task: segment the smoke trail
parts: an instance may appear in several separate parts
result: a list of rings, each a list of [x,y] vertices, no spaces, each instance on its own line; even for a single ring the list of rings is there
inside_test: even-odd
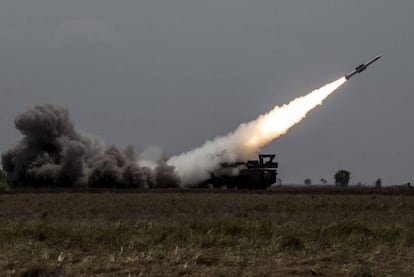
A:
[[[250,122],[241,124],[234,132],[207,142],[200,147],[171,158],[167,162],[160,160],[156,161],[139,159],[132,148],[122,150],[114,146],[108,146],[100,139],[80,132],[75,129],[66,109],[52,105],[37,106],[17,116],[15,120],[16,127],[24,136],[18,143],[2,154],[1,160],[3,169],[7,172],[8,182],[15,186],[39,186],[43,185],[64,186],[119,187],[172,187],[183,185],[197,184],[209,178],[211,173],[219,169],[222,163],[229,163],[249,158],[271,141],[284,134],[293,126],[306,117],[307,113],[317,106],[347,80],[343,77],[281,107],[276,106],[269,112]],[[147,153],[143,153],[142,156],[159,156],[160,152],[153,149]]]
[[[285,133],[292,127],[306,117],[307,113],[319,105],[332,93],[347,80],[343,77],[318,89],[304,96],[294,99],[290,103],[280,107],[276,106],[269,112],[258,117],[257,119],[250,122],[241,124],[235,131],[225,136],[206,142],[200,147],[179,155],[170,158],[167,163],[175,168],[181,180],[182,185],[196,184],[209,178],[211,173],[218,169],[222,163],[235,162],[236,160],[248,158],[255,154],[264,146]]]
[[[15,126],[24,136],[18,143],[2,154],[2,167],[7,173],[9,184],[16,186],[42,186],[46,185],[57,186],[121,187],[135,187],[178,186],[179,179],[174,172],[174,168],[161,161],[141,161],[137,158],[132,147],[122,150],[114,146],[108,146],[100,139],[77,131],[70,119],[68,111],[64,108],[52,105],[35,106],[35,107],[17,116],[15,120]]]

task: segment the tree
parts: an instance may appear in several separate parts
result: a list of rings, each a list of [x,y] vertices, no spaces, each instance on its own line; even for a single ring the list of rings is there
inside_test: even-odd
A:
[[[334,177],[335,181],[335,184],[338,186],[346,186],[349,184],[350,178],[350,172],[342,169],[337,171]]]
[[[304,184],[307,185],[311,185],[312,183],[311,179],[310,178],[306,178],[304,181]]]
[[[381,178],[378,178],[375,183],[376,188],[381,188],[382,186],[382,182]]]

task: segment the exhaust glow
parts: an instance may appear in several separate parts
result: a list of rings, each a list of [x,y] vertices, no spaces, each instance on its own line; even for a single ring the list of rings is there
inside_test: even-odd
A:
[[[257,119],[248,124],[256,125],[257,129],[251,134],[252,136],[247,142],[247,146],[255,148],[259,147],[260,148],[280,136],[284,134],[292,127],[304,119],[309,111],[322,104],[325,99],[346,81],[345,76],[320,88],[313,91],[305,96],[299,97],[293,100],[288,104],[281,106],[282,107],[277,106],[271,111],[266,114],[262,115]]]
[[[222,137],[206,142],[200,147],[173,157],[168,160],[169,165],[175,166],[176,173],[180,176],[181,184],[185,186],[198,183],[209,178],[210,173],[219,168],[221,163],[228,163],[246,159],[256,154],[260,149],[273,140],[284,134],[292,127],[304,119],[309,111],[322,104],[325,99],[344,83],[345,83],[347,78],[343,77],[311,92],[304,96],[296,98],[289,103],[280,107],[276,106],[269,112],[258,117],[257,119],[250,122],[241,124],[234,132]]]

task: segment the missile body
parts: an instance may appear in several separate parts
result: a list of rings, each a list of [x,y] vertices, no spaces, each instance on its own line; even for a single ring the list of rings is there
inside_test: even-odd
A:
[[[382,57],[382,55],[379,55],[374,58],[370,60],[364,64],[362,64],[356,67],[353,71],[346,75],[345,76],[346,79],[348,80],[354,75],[358,73],[360,73],[365,70],[366,70],[367,67]]]

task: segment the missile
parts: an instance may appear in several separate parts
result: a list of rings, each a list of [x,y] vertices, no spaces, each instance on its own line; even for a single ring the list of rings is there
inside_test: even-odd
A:
[[[367,62],[356,67],[353,71],[346,75],[345,76],[346,79],[348,80],[354,75],[363,71],[367,69],[367,67],[382,57],[382,55],[379,55],[375,57]]]

